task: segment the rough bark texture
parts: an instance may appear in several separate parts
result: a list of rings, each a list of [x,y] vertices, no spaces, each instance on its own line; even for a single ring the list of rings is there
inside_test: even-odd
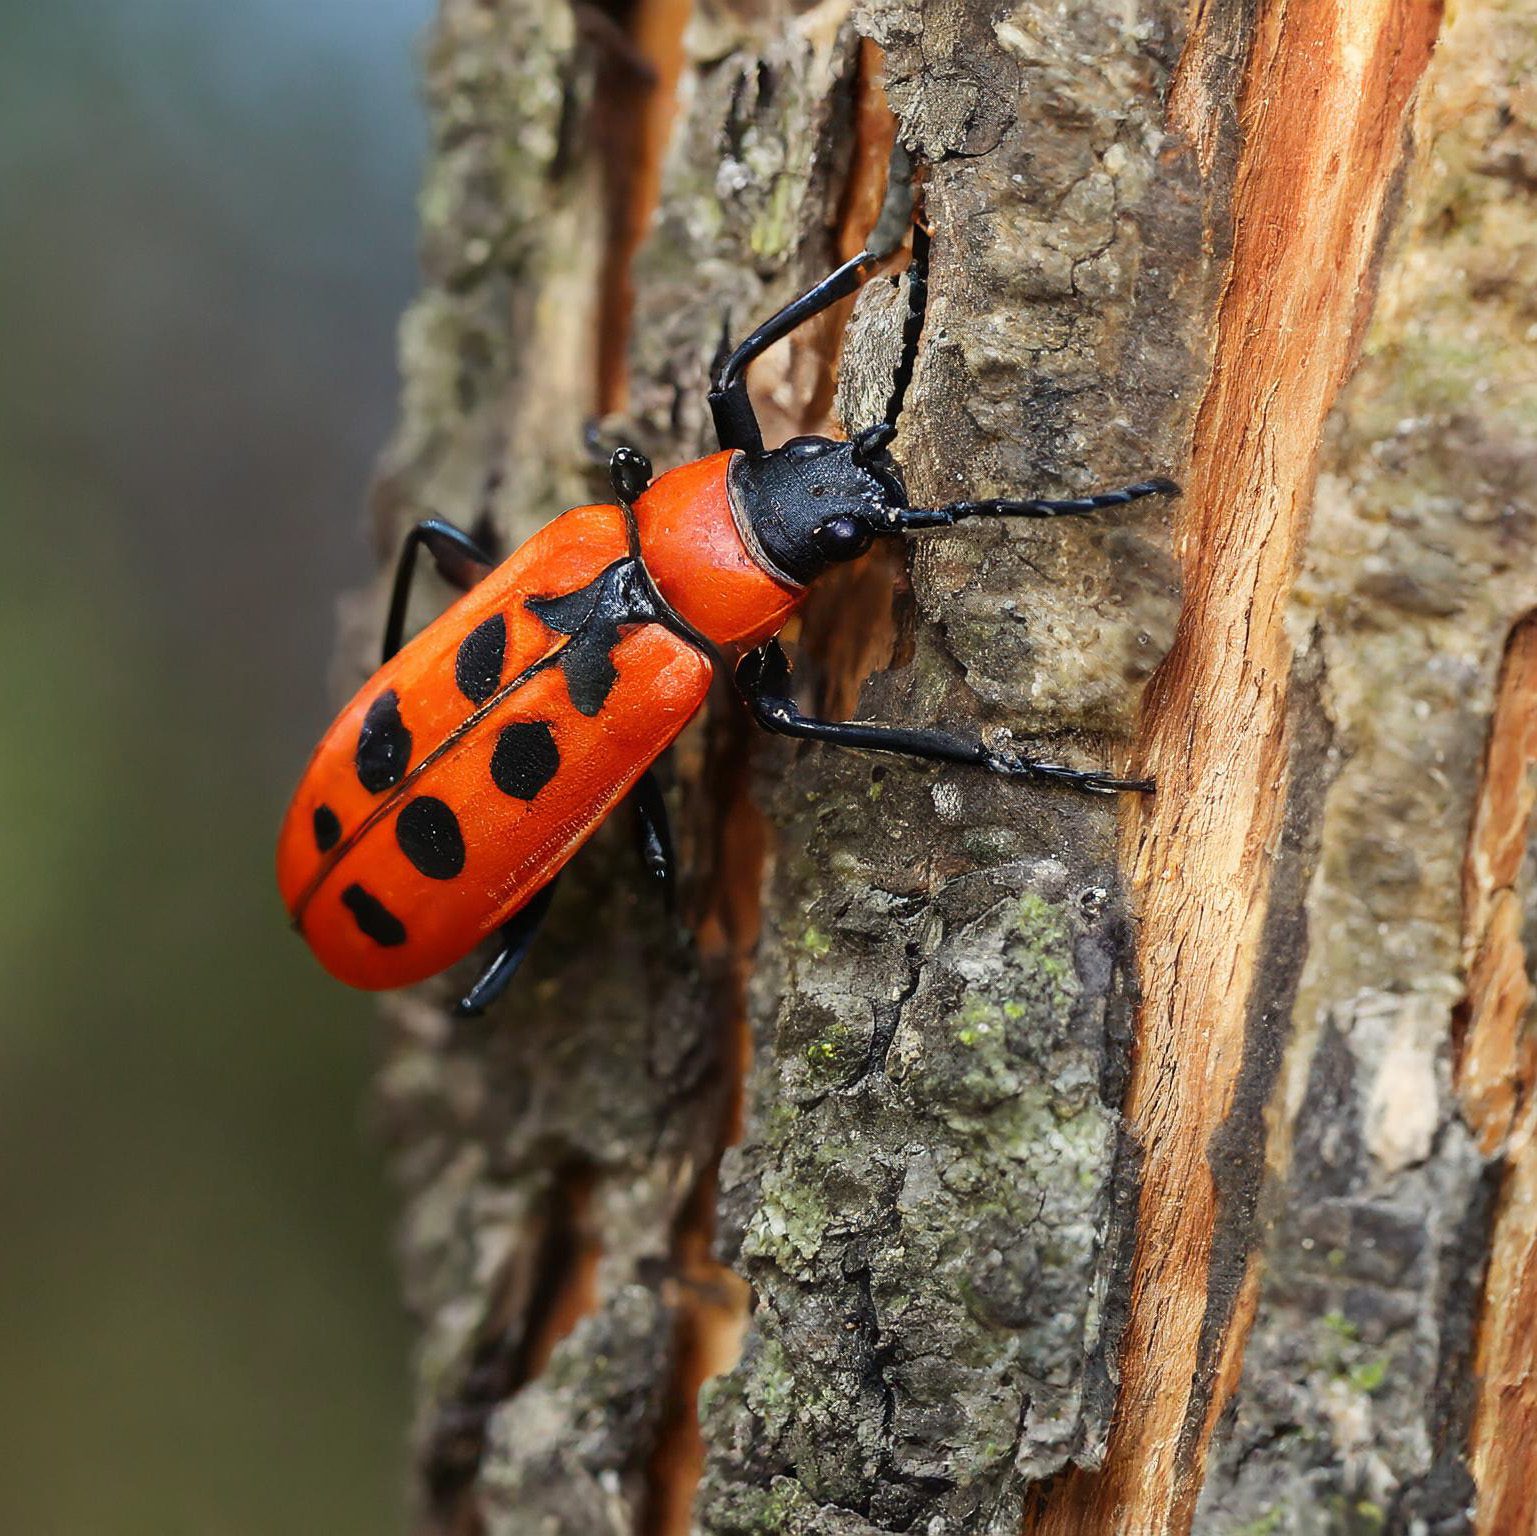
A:
[[[1537,641],[1515,622],[1537,603],[1532,537],[1537,390],[1529,364],[1537,171],[1537,20],[1518,6],[1475,0],[1446,22],[1426,0],[1040,3],[650,0],[597,12],[558,0],[444,0],[426,60],[435,145],[422,205],[427,288],[403,325],[404,414],[376,498],[381,555],[424,514],[480,524],[509,546],[562,507],[606,495],[581,446],[584,421],[606,411],[663,466],[707,447],[704,383],[725,310],[739,331],[862,243],[893,133],[915,154],[934,243],[926,337],[896,446],[916,502],[1023,489],[1054,495],[1171,472],[1186,498],[1054,526],[965,526],[831,578],[792,635],[803,699],[832,713],[970,725],[1076,760],[1155,770],[1159,796],[1127,806],[748,736],[725,696],[673,755],[687,922],[655,909],[615,826],[580,857],[515,994],[473,1028],[446,1019],[462,975],[393,1002],[381,1102],[405,1196],[402,1273],[421,1331],[414,1454],[420,1528],[508,1536],[1237,1531],[1530,1530],[1537,1407],[1531,1383],[1537,1254],[1530,962]],[[753,375],[770,439],[877,417],[889,388],[903,303],[896,271]],[[348,677],[369,651],[379,592],[349,605]]]

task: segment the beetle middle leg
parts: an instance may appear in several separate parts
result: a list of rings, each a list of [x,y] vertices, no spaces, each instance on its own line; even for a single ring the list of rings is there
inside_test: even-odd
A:
[[[630,795],[635,815],[637,849],[643,866],[661,890],[668,905],[672,903],[676,870],[675,855],[669,817],[661,786],[653,770],[647,770],[636,783]]]
[[[383,639],[382,662],[388,662],[400,649],[414,576],[418,549],[425,546],[442,578],[462,591],[468,591],[489,573],[496,563],[471,536],[453,524],[441,519],[427,519],[414,525],[407,534],[398,558]]]
[[[776,641],[747,655],[737,670],[737,681],[758,724],[773,733],[861,750],[885,752],[921,760],[962,764],[979,767],[1002,776],[1056,783],[1090,793],[1110,794],[1122,791],[1153,792],[1153,781],[1145,779],[1122,779],[1098,770],[1083,770],[988,747],[982,740],[938,730],[874,723],[830,721],[804,715],[789,694],[790,671],[786,657]]]

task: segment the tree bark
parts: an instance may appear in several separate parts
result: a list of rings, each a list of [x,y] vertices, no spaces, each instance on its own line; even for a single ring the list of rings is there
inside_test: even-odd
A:
[[[404,1291],[421,1327],[413,1462],[420,1529],[493,1535],[1508,1531],[1534,1528],[1537,1228],[1532,971],[1537,607],[1537,384],[1529,364],[1537,235],[1537,16],[1513,2],[1468,0],[1447,24],[1429,0],[1019,1],[1001,11],[967,0],[611,0],[444,0],[426,59],[434,145],[422,206],[426,288],[402,326],[403,414],[375,498],[381,560],[415,518],[446,515],[513,544],[558,510],[608,495],[581,448],[587,418],[604,413],[664,467],[709,447],[703,389],[725,312],[738,334],[863,242],[894,136],[913,154],[934,246],[925,336],[896,447],[916,503],[1018,491],[1066,495],[1163,472],[1186,494],[1072,522],[931,533],[826,580],[789,639],[803,699],[828,712],[1003,732],[1059,757],[1156,773],[1157,796],[1119,804],[751,736],[724,692],[674,753],[671,792],[686,876],[681,923],[644,892],[618,826],[581,854],[513,996],[480,1025],[449,1023],[462,975],[393,1000],[380,1101],[402,1187]],[[889,391],[904,306],[897,270],[754,370],[769,438],[875,420]],[[349,604],[343,665],[357,676],[383,606],[379,587]]]

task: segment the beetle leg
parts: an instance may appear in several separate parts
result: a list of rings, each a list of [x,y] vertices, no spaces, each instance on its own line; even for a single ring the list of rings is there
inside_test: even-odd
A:
[[[501,929],[502,948],[454,1009],[454,1016],[462,1018],[477,1017],[499,998],[522,964],[543,921],[549,911],[559,876],[536,893]]]
[[[763,452],[762,435],[746,388],[745,373],[748,366],[773,344],[815,316],[856,292],[870,272],[884,257],[867,249],[850,259],[759,326],[715,367],[713,386],[707,397],[721,447],[756,454]]]
[[[711,368],[712,388],[707,397],[721,448],[757,454],[764,450],[761,433],[745,384],[745,370],[764,351],[815,316],[855,293],[872,271],[898,249],[913,221],[915,194],[912,162],[906,149],[899,142],[893,146],[883,205],[864,249],[764,322],[733,350],[725,334]],[[904,326],[904,354],[910,338],[914,348],[923,317],[923,297],[926,293],[926,239],[921,251],[916,237],[909,293],[909,313]],[[902,403],[899,396],[893,398],[891,421]]]
[[[417,548],[425,545],[443,579],[467,592],[493,568],[495,561],[465,532],[445,520],[427,519],[414,525],[407,534],[398,558],[384,634],[381,662],[388,662],[400,649],[415,568]]]
[[[1060,500],[997,498],[959,501],[935,508],[903,508],[894,510],[891,531],[907,532],[939,527],[948,527],[965,518],[1009,516],[1032,518],[1048,518],[1089,514],[1105,508],[1122,505],[1147,496],[1178,494],[1180,488],[1172,480],[1157,478],[1086,497]]]
[[[648,770],[637,782],[631,795],[636,817],[637,847],[643,866],[660,888],[667,903],[671,906],[675,885],[675,857],[669,817],[663,793],[654,772]]]
[[[774,641],[744,658],[736,677],[756,721],[766,730],[789,737],[814,740],[854,749],[887,752],[921,760],[973,765],[1002,776],[1058,783],[1087,792],[1108,794],[1120,791],[1152,792],[1152,780],[1118,778],[1098,770],[1082,770],[988,747],[983,741],[938,730],[856,722],[833,722],[804,715],[789,695],[789,667],[781,647]]]
[[[653,469],[651,462],[645,454],[630,446],[622,444],[614,449],[608,462],[611,484],[616,497],[624,505],[632,506],[651,484]]]

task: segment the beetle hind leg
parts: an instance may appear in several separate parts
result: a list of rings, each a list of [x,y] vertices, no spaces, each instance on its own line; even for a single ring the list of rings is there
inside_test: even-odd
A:
[[[501,927],[501,949],[466,994],[462,997],[453,1010],[454,1016],[460,1018],[478,1017],[501,996],[521,966],[550,908],[557,881],[553,879]]]

